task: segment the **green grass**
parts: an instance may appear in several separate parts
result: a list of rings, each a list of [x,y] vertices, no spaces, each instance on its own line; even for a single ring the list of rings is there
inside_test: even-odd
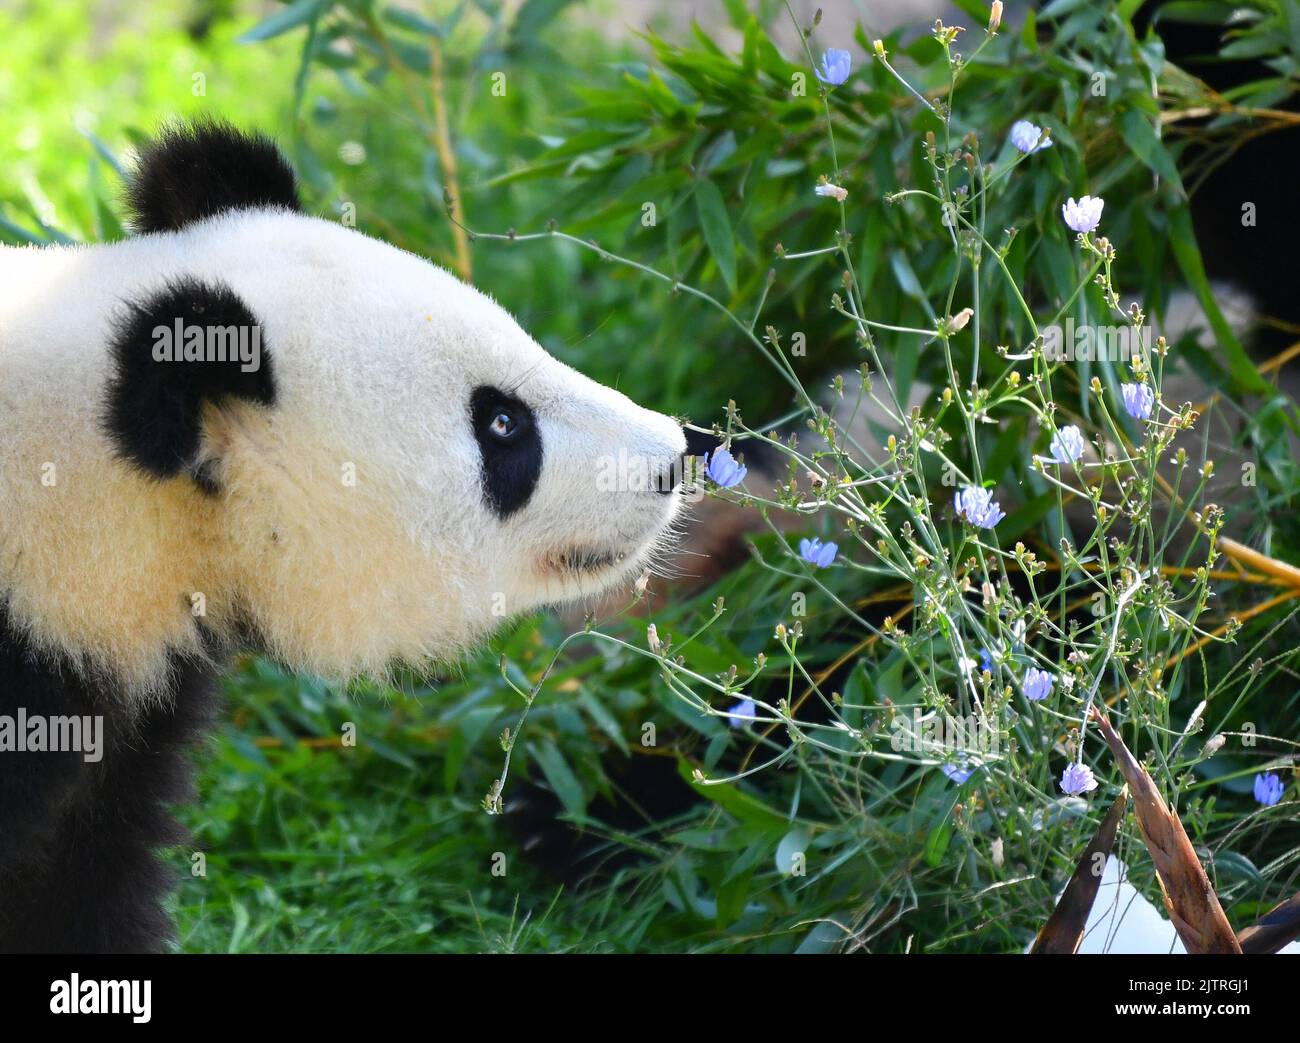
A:
[[[503,820],[486,817],[472,793],[443,786],[445,743],[424,736],[421,729],[441,727],[433,710],[435,695],[385,702],[369,693],[354,698],[257,667],[232,678],[232,703],[244,724],[224,726],[201,773],[202,802],[184,812],[206,860],[205,877],[192,876],[191,851],[174,853],[183,881],[175,903],[183,952],[342,952],[556,950],[597,945],[575,925],[545,916],[558,891],[517,858]],[[305,730],[301,719],[268,729],[266,722],[283,714],[285,707],[296,708],[314,727],[327,719],[354,721],[361,737],[357,746],[314,748],[292,739]],[[249,733],[270,732],[286,743],[276,748],[258,749]],[[493,854],[503,849],[510,853],[505,876],[493,876]],[[458,781],[472,786],[474,769]]]

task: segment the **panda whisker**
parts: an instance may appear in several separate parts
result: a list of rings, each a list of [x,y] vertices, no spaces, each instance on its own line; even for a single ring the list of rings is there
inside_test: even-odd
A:
[[[518,381],[509,390],[509,395],[516,395],[522,387],[536,372],[548,360],[544,359],[539,361],[529,368]]]

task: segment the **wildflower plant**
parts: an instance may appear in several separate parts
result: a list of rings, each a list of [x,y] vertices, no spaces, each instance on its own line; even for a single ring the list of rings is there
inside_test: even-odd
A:
[[[853,88],[849,64],[832,49],[818,62],[806,27],[799,62],[817,74],[817,130],[827,145],[816,194],[833,199],[839,222],[793,250],[778,243],[758,300],[744,309],[722,256],[715,260],[731,291],[723,296],[553,228],[544,234],[590,249],[718,312],[792,396],[781,425],[749,423],[743,403],[732,402],[711,431],[725,444],[706,462],[711,494],[757,509],[776,535],[778,516],[822,535],[754,546],[760,569],[803,588],[823,606],[816,617],[773,611],[774,599],[750,604],[744,631],[750,663],[716,672],[706,648],[728,609],[721,597],[680,646],[655,635],[637,653],[651,660],[683,719],[748,724],[754,745],[734,757],[716,732],[700,758],[681,757],[682,770],[696,790],[750,829],[758,818],[814,845],[819,872],[842,879],[847,864],[866,859],[884,890],[879,901],[843,896],[858,945],[876,936],[884,906],[915,907],[917,880],[875,851],[889,806],[910,805],[904,829],[924,837],[919,855],[933,869],[959,848],[959,887],[975,893],[1002,876],[1009,849],[1046,910],[1051,883],[1081,843],[1092,795],[1114,794],[1120,779],[1088,725],[1091,706],[1103,702],[1124,720],[1175,804],[1190,789],[1200,759],[1185,741],[1205,709],[1173,704],[1186,685],[1189,656],[1236,635],[1236,621],[1210,616],[1225,513],[1203,498],[1213,464],[1191,464],[1199,412],[1161,398],[1171,346],[1161,337],[1148,352],[1083,368],[1047,356],[1042,331],[1074,313],[1142,329],[1148,317],[1118,283],[1121,246],[1099,233],[1105,200],[1098,194],[1068,195],[1065,179],[1039,206],[1058,210],[1073,239],[1044,282],[1034,278],[1016,230],[989,219],[1009,199],[1031,203],[1016,187],[1025,165],[1050,161],[1042,128],[1017,122],[1008,159],[997,151],[1006,130],[966,125],[957,114],[962,87],[982,64],[1015,60],[992,28],[972,34],[937,21],[922,54],[933,55],[925,85],[910,83],[880,39],[870,44],[875,67],[897,86],[890,101],[908,109],[918,184],[893,184],[880,199],[903,216],[904,246],[894,249],[853,211],[868,195],[844,165],[838,102]],[[765,315],[771,289],[786,279],[816,283],[857,355],[826,396],[804,384],[790,333]],[[868,290],[879,253],[891,254],[893,277],[930,321],[913,325],[878,317]],[[766,490],[731,455],[758,443],[787,461],[788,476]],[[930,724],[964,720],[991,741],[957,748]],[[763,791],[762,774],[794,765],[802,784]],[[927,290],[914,279],[906,257],[925,255],[938,281]],[[1206,700],[1242,680],[1231,670],[1203,688]],[[635,645],[592,624],[585,636],[631,649]],[[1079,148],[1058,118],[1053,121],[1063,152]],[[1260,804],[1276,792],[1271,783],[1255,784]],[[819,640],[835,640],[835,656],[816,651]],[[933,385],[916,380],[922,354]],[[863,413],[876,418],[870,430],[853,422]],[[769,639],[754,636],[767,613]],[[784,792],[785,808],[762,802]]]

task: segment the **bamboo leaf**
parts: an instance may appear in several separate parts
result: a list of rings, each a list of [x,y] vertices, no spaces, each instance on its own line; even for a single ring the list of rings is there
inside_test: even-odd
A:
[[[1204,870],[1178,817],[1166,806],[1153,780],[1128,749],[1101,709],[1094,705],[1091,712],[1133,795],[1137,821],[1156,868],[1165,904],[1171,920],[1189,953],[1242,953],[1241,948]]]
[[[701,179],[696,186],[695,195],[697,210],[706,243],[718,266],[721,274],[729,290],[734,293],[736,288],[736,249],[733,231],[721,192],[711,180]]]
[[[1256,394],[1271,394],[1271,388],[1260,376],[1236,337],[1218,305],[1206,274],[1192,227],[1190,211],[1185,205],[1174,210],[1170,215],[1170,243],[1179,267],[1196,297],[1211,325],[1228,370],[1243,391]]]
[[[236,39],[241,43],[258,42],[276,37],[314,20],[318,16],[323,4],[323,0],[297,0],[272,14]]]
[[[1256,924],[1239,931],[1236,937],[1244,954],[1274,954],[1292,941],[1300,939],[1300,893],[1270,909]]]

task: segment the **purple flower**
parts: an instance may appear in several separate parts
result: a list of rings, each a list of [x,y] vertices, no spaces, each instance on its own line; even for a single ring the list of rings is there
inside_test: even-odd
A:
[[[983,672],[993,673],[993,665],[991,655],[987,648],[979,648],[980,664],[980,671]]]
[[[834,561],[838,551],[837,543],[829,542],[823,544],[819,538],[808,539],[800,539],[800,555],[803,560],[817,568],[826,568]]]
[[[941,771],[951,781],[959,785],[965,783],[974,773],[978,769],[978,765],[970,765],[968,756],[964,753],[960,753],[954,761],[947,762],[941,765]]]
[[[1072,763],[1063,771],[1059,786],[1063,792],[1070,795],[1080,795],[1096,788],[1098,784],[1094,777],[1090,767],[1081,763]]]
[[[1254,797],[1261,805],[1270,806],[1277,804],[1281,800],[1284,789],[1284,784],[1278,775],[1271,773],[1256,774],[1254,781]]]
[[[1016,121],[1010,132],[1010,139],[1014,147],[1022,153],[1029,154],[1052,146],[1052,141],[1044,135],[1042,128],[1026,120]]]
[[[820,68],[814,68],[815,75],[822,83],[834,86],[842,85],[850,75],[852,62],[850,53],[845,50],[831,48],[824,53]]]
[[[956,494],[954,503],[957,513],[970,524],[978,528],[992,528],[1007,515],[992,498],[991,492],[985,488],[973,486],[965,486]]]
[[[1069,425],[1058,432],[1051,441],[1049,448],[1051,455],[1051,460],[1059,464],[1067,464],[1077,462],[1081,457],[1085,448],[1085,441],[1078,427],[1074,425]]]
[[[1155,397],[1153,389],[1146,383],[1126,383],[1121,385],[1122,398],[1126,410],[1131,417],[1142,420],[1149,418],[1154,402]]]
[[[1049,695],[1054,682],[1054,677],[1051,673],[1041,669],[1028,667],[1022,681],[1022,686],[1025,697],[1030,701],[1041,701]]]
[[[1077,233],[1087,233],[1092,231],[1099,225],[1104,205],[1103,198],[1084,195],[1077,202],[1072,196],[1062,207],[1063,218],[1068,227]]]
[[[723,488],[731,488],[741,483],[747,475],[747,468],[739,464],[727,449],[719,447],[710,458],[706,458],[706,475],[719,486]]]
[[[726,716],[728,725],[734,728],[739,728],[753,722],[756,712],[756,706],[752,699],[743,698],[731,707]]]

